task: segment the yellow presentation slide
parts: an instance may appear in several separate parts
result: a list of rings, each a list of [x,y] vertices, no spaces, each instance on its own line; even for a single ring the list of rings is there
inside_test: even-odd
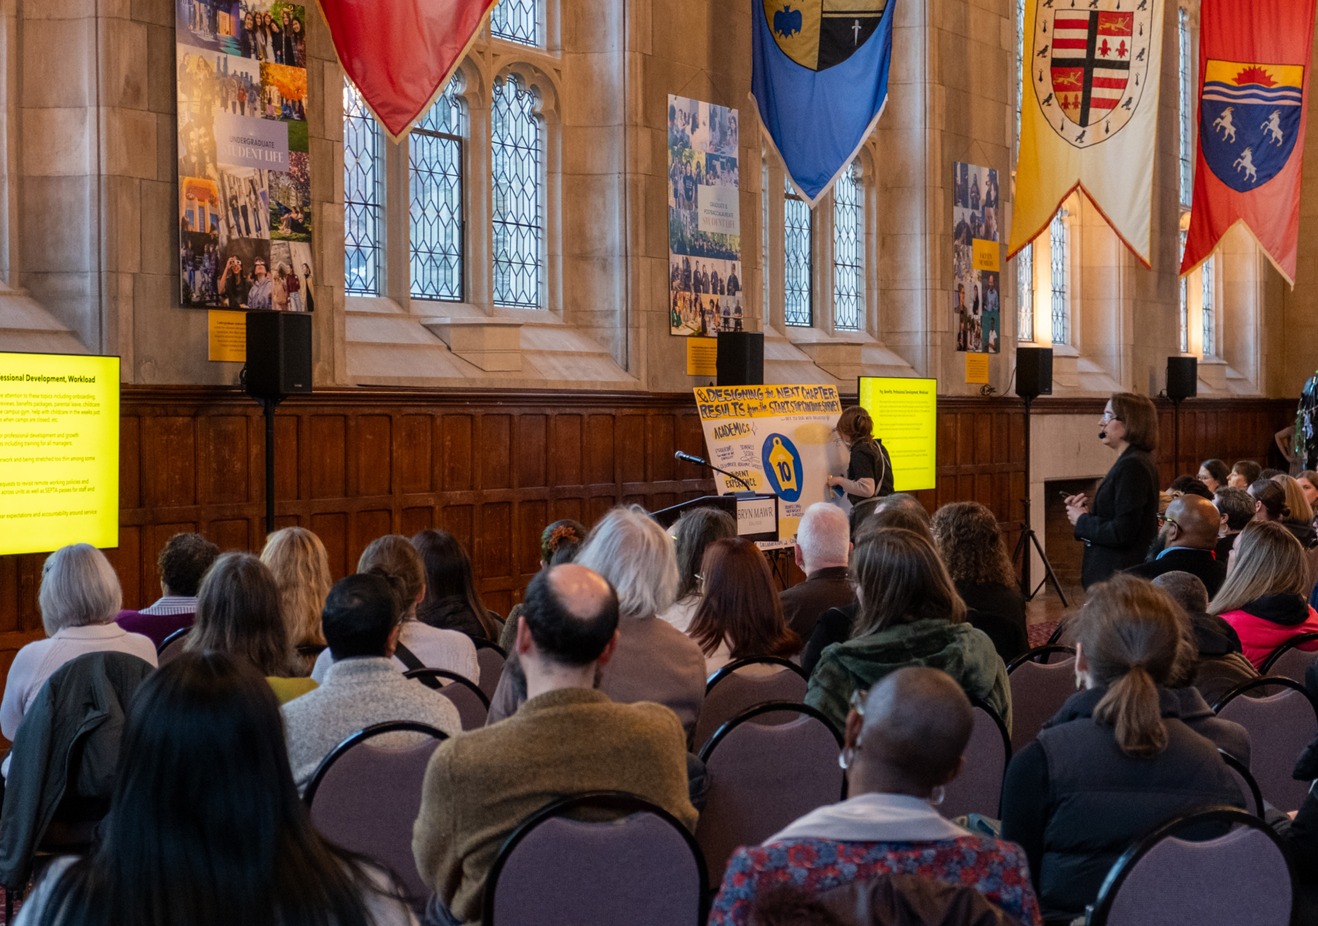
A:
[[[869,412],[875,424],[875,436],[881,440],[892,460],[895,491],[912,491],[935,488],[937,475],[936,464],[937,425],[936,420],[937,380],[929,378],[876,377],[859,377],[859,404]]]
[[[119,482],[120,364],[119,357],[9,353],[0,352],[0,555],[52,551],[70,543],[86,542],[102,548],[118,546]]]

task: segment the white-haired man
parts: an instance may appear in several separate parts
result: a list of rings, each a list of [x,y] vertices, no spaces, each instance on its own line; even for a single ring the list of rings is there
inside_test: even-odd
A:
[[[854,592],[847,578],[848,563],[851,547],[848,516],[835,506],[827,503],[817,503],[808,507],[799,525],[795,548],[795,561],[806,575],[805,581],[783,591],[780,598],[786,620],[803,640],[809,638],[821,615],[830,609],[846,607],[855,602]]]

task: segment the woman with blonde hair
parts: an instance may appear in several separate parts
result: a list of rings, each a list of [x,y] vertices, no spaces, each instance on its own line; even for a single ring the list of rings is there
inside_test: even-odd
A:
[[[1018,587],[1013,565],[994,513],[978,502],[957,502],[944,505],[935,512],[931,526],[936,547],[960,595],[969,610],[968,621],[989,635],[1003,661],[1009,661],[1028,649],[1025,607],[1025,600]]]
[[[1284,491],[1287,514],[1283,517],[1282,522],[1305,548],[1314,546],[1315,534],[1313,526],[1314,512],[1301,484],[1297,478],[1284,474],[1279,474],[1272,477],[1272,481],[1278,484]]]
[[[1090,589],[1089,599],[1074,620],[1077,684],[1084,689],[1070,697],[1034,740],[1013,757],[1007,771],[1002,800],[1002,837],[1024,848],[1046,922],[1066,922],[1085,913],[1118,856],[1138,838],[1168,820],[1203,807],[1223,805],[1244,807],[1242,795],[1211,737],[1244,735],[1238,726],[1211,716],[1189,718],[1180,698],[1166,687],[1190,636],[1185,613],[1166,592],[1135,576],[1119,575]]]
[[[953,677],[971,697],[985,701],[1011,727],[1011,702],[1005,666],[987,635],[965,622],[966,608],[931,542],[912,530],[893,529],[869,535],[854,549],[849,573],[856,590],[858,606],[850,640],[826,647],[810,677],[806,703],[819,709],[841,730],[853,696],[901,666],[922,665],[943,670]]]
[[[479,666],[475,645],[469,636],[458,631],[431,626],[417,619],[417,606],[425,597],[425,569],[420,555],[409,539],[401,535],[391,534],[373,540],[361,554],[357,564],[357,573],[377,575],[386,578],[399,594],[400,631],[393,658],[394,663],[402,671],[425,667],[448,670],[464,676],[475,684],[479,682]],[[311,675],[319,684],[335,659],[327,648],[317,659]]]
[[[333,583],[325,547],[316,534],[302,527],[291,527],[277,530],[269,536],[260,556],[261,561],[270,569],[278,588],[281,615],[287,628],[290,642],[308,672],[319,654],[325,649],[325,639],[321,627],[321,616],[326,598]]]
[[[1244,655],[1257,669],[1275,647],[1297,635],[1318,630],[1318,614],[1306,601],[1311,588],[1305,551],[1283,524],[1273,521],[1253,521],[1246,526],[1237,539],[1229,562],[1226,580],[1208,606],[1209,613],[1219,616],[1233,627],[1240,639]],[[1318,642],[1300,647],[1307,651],[1318,650]]]

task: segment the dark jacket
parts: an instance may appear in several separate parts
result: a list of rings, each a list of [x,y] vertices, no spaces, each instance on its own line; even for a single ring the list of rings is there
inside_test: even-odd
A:
[[[1024,597],[1017,588],[994,583],[976,584],[957,582],[956,588],[969,610],[967,621],[973,626],[985,632],[990,638],[1004,662],[1008,662],[1029,649]]]
[[[803,581],[780,593],[780,600],[787,623],[803,640],[809,639],[822,614],[832,608],[839,608],[855,603],[855,594],[848,580],[848,570],[846,566],[820,568]]]
[[[1141,562],[1157,531],[1156,517],[1159,497],[1157,470],[1149,453],[1129,447],[1112,466],[1095,494],[1088,513],[1079,518],[1074,528],[1074,538],[1085,542],[1082,566],[1082,585],[1086,588],[1109,577],[1116,572]]]
[[[1207,725],[1200,698],[1160,689],[1160,704],[1168,735],[1168,747],[1151,758],[1126,756],[1117,745],[1112,728],[1095,722],[1091,714],[1106,690],[1093,688],[1073,695],[1033,742],[1011,760],[1004,784],[1002,838],[1019,843],[1026,852],[1045,917],[1079,916],[1094,899],[1115,859],[1141,836],[1174,817],[1210,805],[1246,806],[1233,776],[1218,756],[1217,744],[1195,730],[1228,733],[1223,720]]]
[[[1125,570],[1127,573],[1151,580],[1169,572],[1182,571],[1195,576],[1203,582],[1210,599],[1219,591],[1226,574],[1226,560],[1217,560],[1215,551],[1182,547],[1174,547],[1163,552],[1155,559],[1138,564]]]
[[[134,655],[114,652],[95,652],[74,658],[51,675],[27,711],[14,742],[0,821],[0,883],[11,888],[24,886],[31,875],[33,852],[66,799],[103,816],[113,787],[127,706],[141,682],[154,667]]]

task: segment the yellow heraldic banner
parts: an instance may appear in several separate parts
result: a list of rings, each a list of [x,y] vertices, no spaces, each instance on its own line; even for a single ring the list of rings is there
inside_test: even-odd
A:
[[[1164,0],[1095,0],[1073,5],[1067,0],[1027,0],[1021,89],[1021,134],[1009,255],[1013,256],[1045,230],[1065,197],[1081,188],[1128,248],[1147,268],[1151,241],[1151,198],[1157,122]]]
[[[729,387],[701,387],[693,390],[711,464],[745,479],[755,492],[778,496],[780,541],[794,541],[801,515],[810,504],[826,500],[828,473],[840,471],[845,462],[834,459],[839,449],[831,434],[842,409],[835,385],[766,385]],[[745,490],[743,486],[725,475],[713,473],[719,495]]]

